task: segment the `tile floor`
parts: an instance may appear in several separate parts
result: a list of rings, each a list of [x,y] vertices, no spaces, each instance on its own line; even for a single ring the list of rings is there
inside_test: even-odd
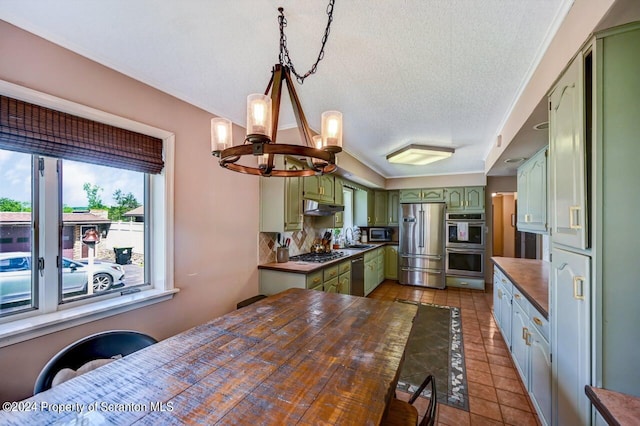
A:
[[[402,286],[392,281],[386,281],[373,291],[368,297],[391,301],[397,298],[460,307],[462,319],[462,329],[469,396],[469,412],[441,404],[438,405],[437,425],[459,426],[468,425],[515,425],[519,426],[540,424],[531,402],[508,353],[508,349],[492,316],[492,296],[491,289],[485,291],[451,288],[439,290],[407,286]],[[416,403],[419,413],[424,413],[428,403],[428,399],[420,397]],[[398,398],[408,399],[408,394],[398,394]]]

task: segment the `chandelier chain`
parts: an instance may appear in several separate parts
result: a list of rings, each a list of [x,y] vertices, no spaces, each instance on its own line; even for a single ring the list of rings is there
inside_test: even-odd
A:
[[[287,45],[287,38],[284,32],[284,29],[287,25],[287,21],[284,15],[282,7],[278,8],[280,15],[278,18],[280,31],[280,49],[279,58],[280,64],[288,66],[300,84],[303,84],[305,79],[316,72],[319,63],[324,57],[324,49],[330,33],[330,27],[333,20],[333,11],[335,0],[330,0],[326,10],[328,17],[327,25],[322,39],[321,48],[315,63],[311,67],[303,76],[296,71],[291,59]]]

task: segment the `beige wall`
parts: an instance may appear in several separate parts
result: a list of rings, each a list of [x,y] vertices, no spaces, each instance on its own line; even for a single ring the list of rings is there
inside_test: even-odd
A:
[[[209,132],[211,114],[197,108],[10,25],[0,20],[0,79],[175,133],[175,284],[181,291],[168,301],[0,349],[0,401],[15,400],[30,396],[37,375],[46,362],[63,347],[88,334],[110,329],[135,329],[162,339],[234,309],[237,302],[258,293],[257,258],[259,179],[223,170],[210,155]],[[235,128],[235,135],[241,137],[242,129]]]
[[[414,177],[408,178],[393,178],[387,179],[385,189],[389,190],[400,189],[423,188],[451,187],[466,186],[482,186],[486,185],[487,178],[484,173],[470,173],[468,174],[445,175],[437,176]]]

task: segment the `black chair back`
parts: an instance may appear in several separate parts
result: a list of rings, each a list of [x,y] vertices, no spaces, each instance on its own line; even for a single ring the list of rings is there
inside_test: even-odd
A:
[[[98,359],[108,359],[118,355],[125,356],[158,342],[153,337],[135,331],[123,330],[114,330],[99,333],[86,337],[75,342],[58,352],[44,367],[37,378],[34,388],[34,395],[49,389],[55,376],[60,370],[66,368],[76,370],[87,362]]]

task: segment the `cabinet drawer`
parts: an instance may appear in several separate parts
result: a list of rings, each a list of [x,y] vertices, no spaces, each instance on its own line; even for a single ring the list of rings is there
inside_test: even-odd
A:
[[[369,251],[364,253],[364,261],[365,263],[369,261],[377,259],[378,254],[377,250],[371,250]]]
[[[484,290],[484,279],[480,278],[467,278],[447,276],[446,279],[446,285],[449,287],[454,287]]]
[[[529,314],[531,321],[531,325],[536,328],[547,342],[548,344],[550,337],[550,330],[549,321],[534,308],[531,306]]]
[[[497,271],[499,274],[499,278],[505,292],[509,294],[511,296],[513,293],[514,286],[511,282],[502,271],[498,270]]]
[[[336,265],[334,266],[328,267],[323,270],[323,279],[325,282],[338,277],[339,273],[339,267],[340,266]]]
[[[306,280],[306,288],[308,289],[312,289],[323,283],[323,272],[324,271],[320,270],[307,275]]]
[[[526,316],[527,315],[528,317],[530,310],[530,303],[526,298],[522,292],[515,286],[513,286],[513,300],[514,302],[519,304]]]
[[[351,269],[351,261],[346,261],[339,264],[339,274],[342,274],[350,271]]]

